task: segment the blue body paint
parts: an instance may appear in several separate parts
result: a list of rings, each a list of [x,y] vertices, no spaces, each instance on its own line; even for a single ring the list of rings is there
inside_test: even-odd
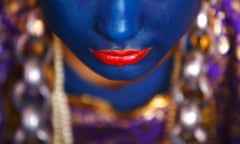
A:
[[[87,93],[98,96],[108,101],[117,109],[123,111],[132,109],[145,103],[155,94],[162,91],[166,91],[168,86],[171,69],[171,59],[162,66],[158,68],[155,67],[159,62],[186,31],[194,19],[198,11],[201,0],[41,0],[40,3],[47,21],[52,30],[58,35],[74,54],[81,60],[91,69],[97,73],[107,78],[114,80],[133,80],[143,76],[154,68],[158,69],[141,82],[118,89],[119,90],[106,89],[91,85],[78,77],[66,66],[66,90],[71,93]],[[150,53],[140,61],[134,64],[121,66],[114,66],[103,63],[96,58],[89,50],[91,48],[98,50],[119,50],[127,48],[132,48],[140,50],[151,47]]]

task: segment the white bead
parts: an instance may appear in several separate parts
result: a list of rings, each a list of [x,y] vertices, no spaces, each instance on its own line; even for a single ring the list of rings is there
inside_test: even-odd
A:
[[[28,63],[27,61],[25,65],[24,63],[24,78],[27,83],[33,85],[37,85],[41,83],[42,79],[42,74],[40,64],[35,60],[29,60]]]
[[[196,126],[197,122],[198,124],[200,114],[199,112],[199,108],[198,110],[197,106],[193,105],[185,105],[181,107],[180,114],[180,121],[183,126],[191,128],[195,126]]]
[[[38,129],[40,122],[40,115],[38,111],[33,107],[32,106],[28,106],[24,108],[22,112],[22,123],[23,127],[27,130],[34,131],[34,132]]]
[[[194,135],[197,140],[202,143],[206,142],[207,140],[207,135],[205,131],[203,129],[199,128],[195,130]]]

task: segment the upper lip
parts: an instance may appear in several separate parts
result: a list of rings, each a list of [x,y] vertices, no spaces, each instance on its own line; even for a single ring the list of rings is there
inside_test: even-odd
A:
[[[127,49],[117,50],[98,50],[90,49],[90,50],[96,57],[98,59],[102,62],[110,65],[121,66],[132,64],[139,62],[142,59],[150,52],[151,48],[147,48],[140,50],[129,48],[125,48]]]

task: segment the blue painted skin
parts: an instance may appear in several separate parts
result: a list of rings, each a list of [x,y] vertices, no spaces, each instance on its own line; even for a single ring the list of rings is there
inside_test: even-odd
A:
[[[74,54],[90,68],[97,73],[109,79],[116,80],[133,80],[143,76],[155,67],[157,69],[153,73],[137,83],[126,86],[116,89],[104,88],[93,85],[85,81],[79,77],[66,65],[66,83],[65,81],[66,90],[71,93],[86,93],[97,96],[106,100],[117,110],[122,111],[126,111],[131,110],[142,105],[152,98],[154,94],[167,90],[171,72],[171,58],[163,65],[156,67],[166,54],[179,39],[188,28],[194,19],[199,9],[201,0],[41,0],[40,2],[45,16],[48,23],[54,32],[58,35]],[[93,48],[97,50],[135,48],[136,49],[144,49],[152,46],[152,49],[148,55],[138,63],[122,66],[118,66],[108,65],[98,60],[88,49]]]

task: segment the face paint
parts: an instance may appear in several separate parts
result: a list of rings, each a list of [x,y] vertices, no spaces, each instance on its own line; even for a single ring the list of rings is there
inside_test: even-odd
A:
[[[114,0],[46,0],[42,0],[40,3],[47,21],[52,29],[62,40],[78,58],[94,71],[107,78],[115,80],[131,80],[143,76],[157,65],[171,48],[179,39],[187,29],[194,19],[198,11],[200,4],[200,0]]]

